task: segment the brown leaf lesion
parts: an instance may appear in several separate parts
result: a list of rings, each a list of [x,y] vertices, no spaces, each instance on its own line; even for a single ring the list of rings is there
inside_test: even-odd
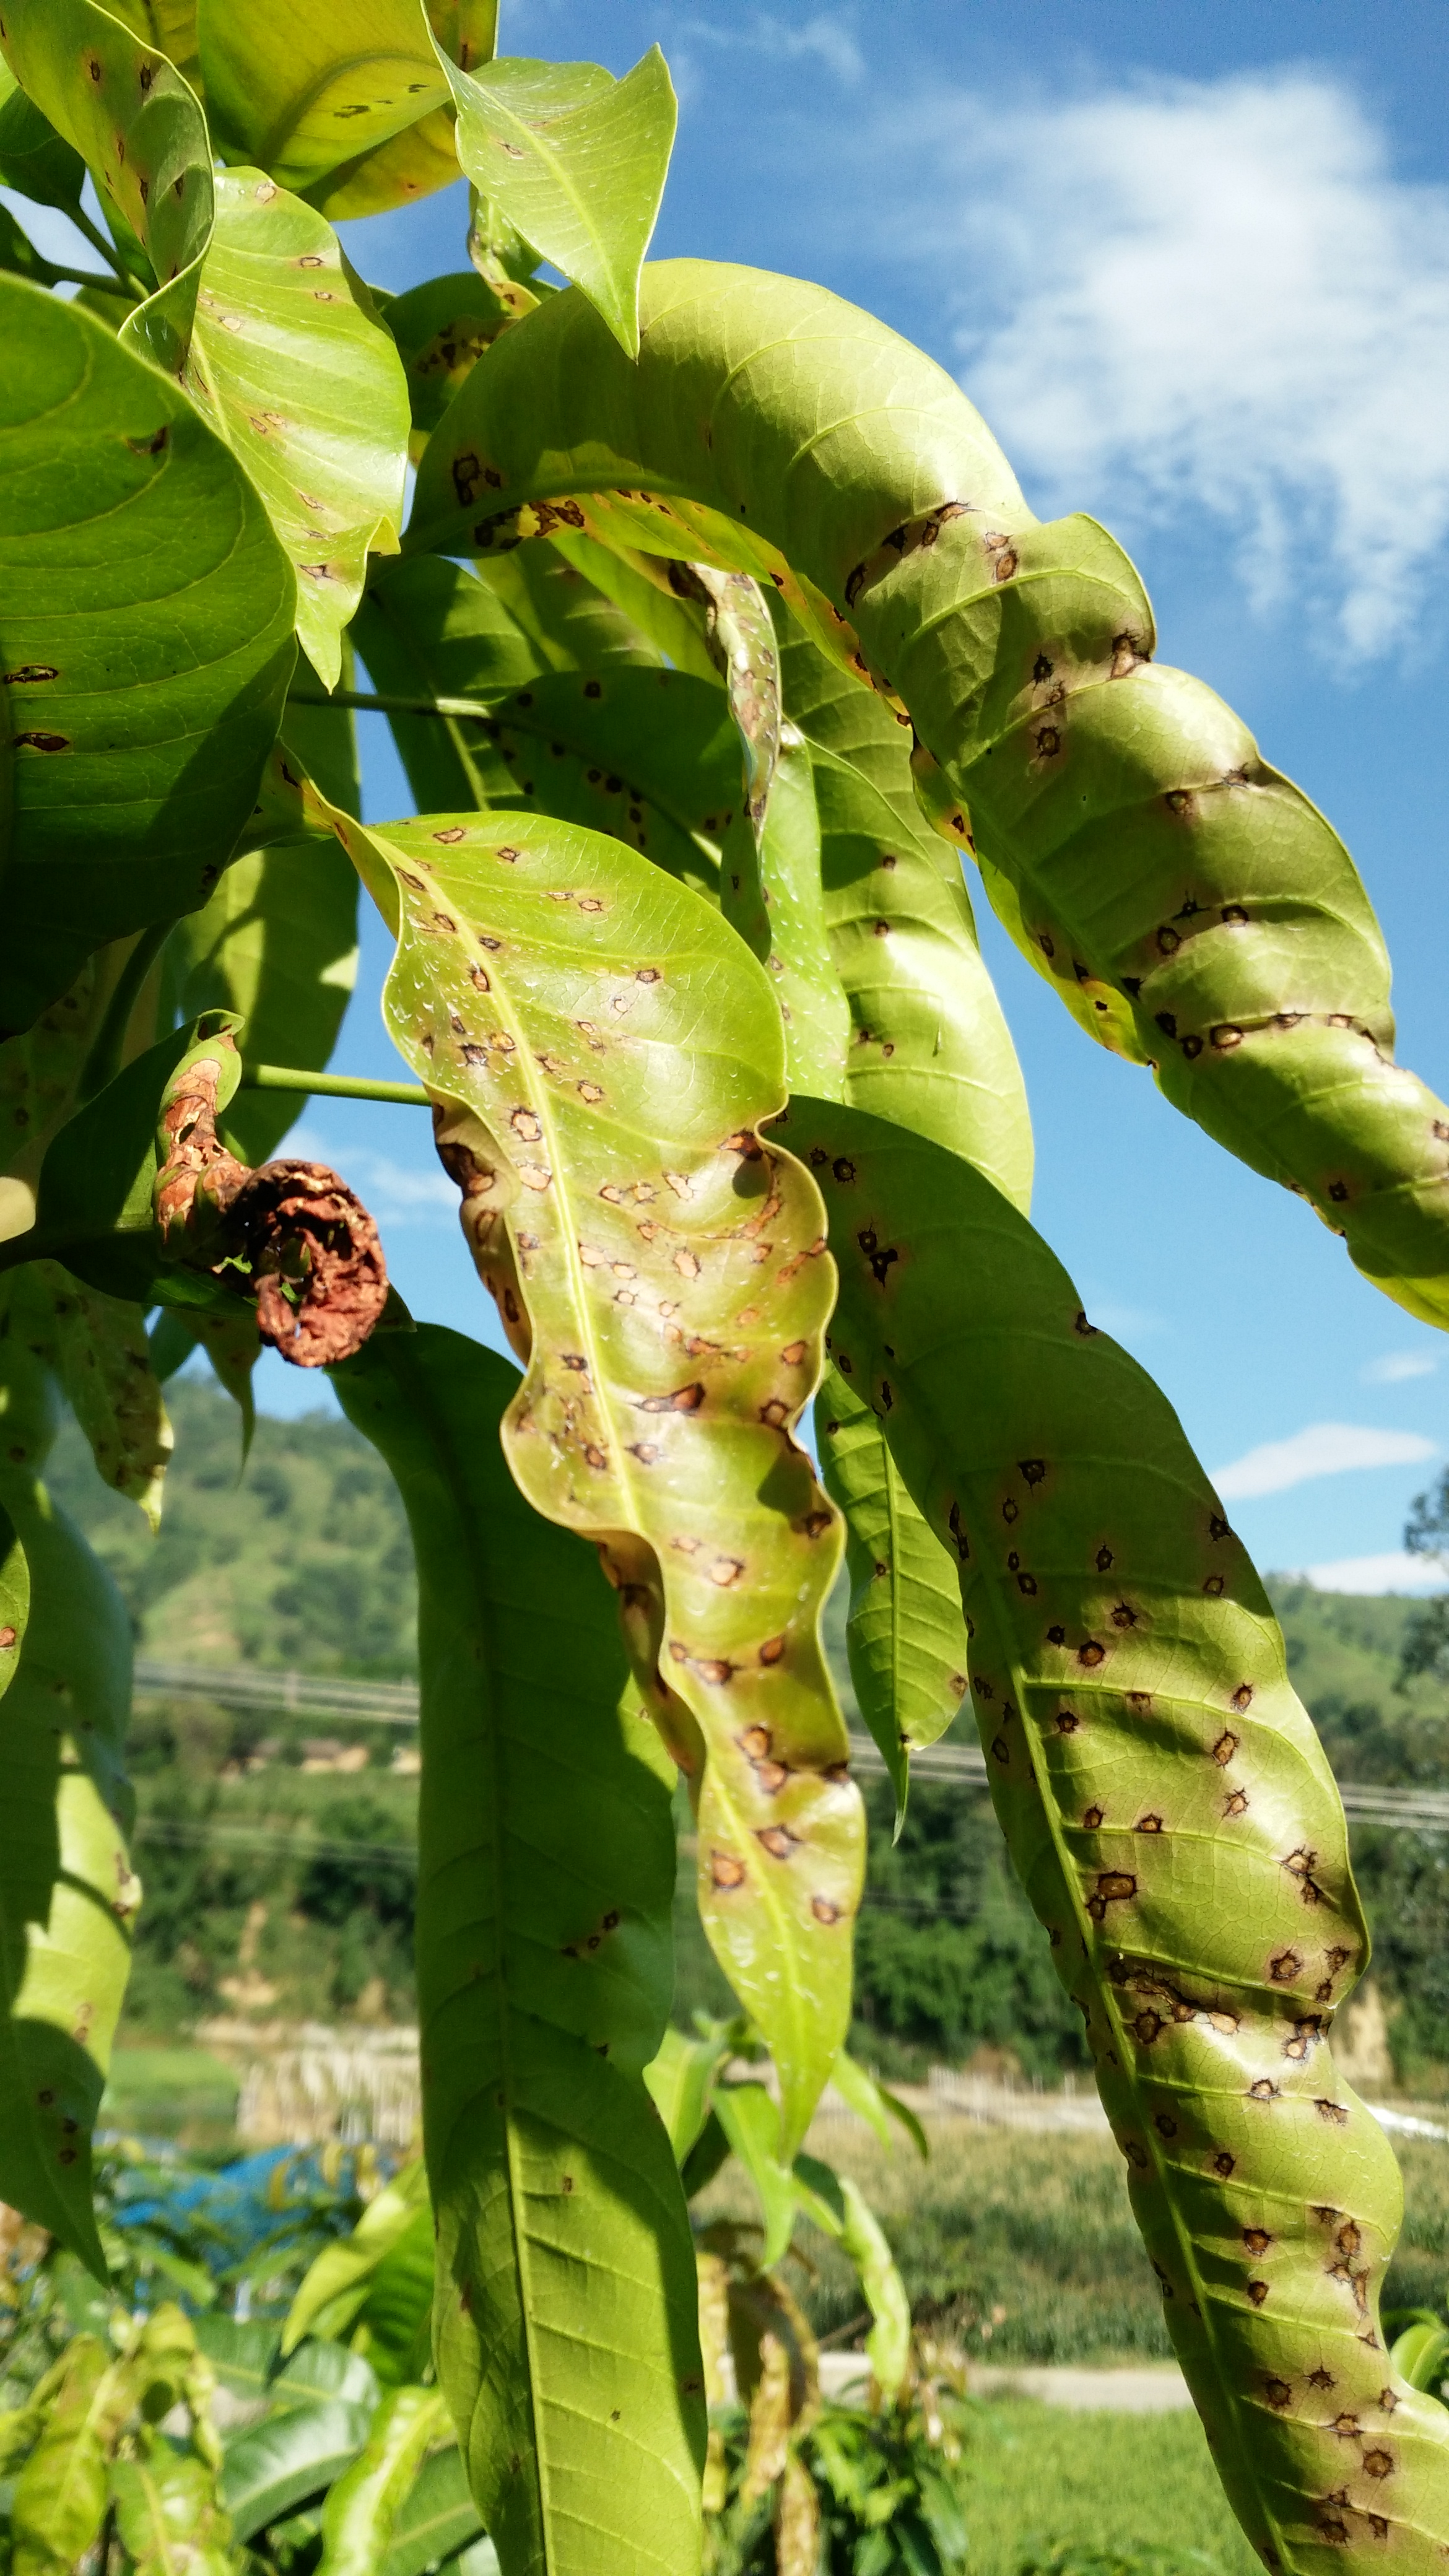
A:
[[[181,1069],[162,1108],[161,1131],[168,1145],[154,1188],[157,1225],[169,1251],[233,1285],[254,1304],[260,1337],[292,1365],[315,1367],[335,1364],[360,1350],[381,1317],[389,1293],[385,1262],[375,1222],[354,1192],[329,1166],[285,1157],[251,1170],[230,1153],[216,1133],[225,1040]]]

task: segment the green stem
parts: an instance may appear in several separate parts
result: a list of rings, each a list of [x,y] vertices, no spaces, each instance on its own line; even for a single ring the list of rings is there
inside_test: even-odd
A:
[[[122,1050],[129,1022],[145,981],[176,924],[174,917],[152,925],[140,934],[123,965],[77,1087],[77,1105],[84,1105],[110,1082],[120,1069]]]
[[[325,706],[363,711],[447,719],[470,718],[482,720],[491,718],[496,711],[493,703],[457,697],[418,698],[338,689],[330,693],[293,688],[289,694],[289,703],[310,706]]]
[[[72,282],[98,292],[125,297],[129,301],[135,302],[134,289],[130,283],[96,272],[87,272],[76,268],[51,264],[52,280]]]
[[[245,1064],[240,1087],[315,1095],[363,1099],[405,1105],[430,1106],[430,1095],[421,1085],[373,1080],[263,1064]]]
[[[91,220],[78,204],[74,209],[68,210],[70,220],[106,262],[128,293],[135,290],[135,281],[131,279],[113,243]]]

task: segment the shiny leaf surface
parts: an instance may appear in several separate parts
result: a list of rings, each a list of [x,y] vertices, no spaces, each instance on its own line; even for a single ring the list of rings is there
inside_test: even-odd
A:
[[[685,2207],[667,2137],[640,2080],[669,2008],[673,1840],[663,1759],[632,1697],[608,1589],[586,1549],[529,1510],[506,1471],[497,1426],[518,1382],[508,1363],[438,1326],[374,1343],[333,1378],[350,1419],[378,1445],[396,1475],[415,1536],[420,1577],[421,1789],[417,1942],[427,2160],[438,2227],[437,2363],[479,2506],[508,2576],[536,2567],[599,2576],[657,2565],[681,2576],[698,2561],[697,2461],[703,2442],[693,2271]]]

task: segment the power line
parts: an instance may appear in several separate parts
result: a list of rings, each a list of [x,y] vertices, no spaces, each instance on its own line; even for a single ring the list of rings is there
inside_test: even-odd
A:
[[[134,1686],[138,1698],[200,1698],[225,1706],[341,1719],[347,1722],[417,1728],[420,1698],[416,1685],[361,1682],[252,1667],[224,1667],[141,1659],[135,1665]],[[1449,1791],[1343,1781],[1338,1786],[1350,1821],[1424,1832],[1449,1831]],[[910,1772],[913,1780],[981,1789],[987,1780],[986,1760],[978,1746],[944,1741],[911,1753]],[[872,1739],[853,1731],[850,1738],[852,1767],[864,1777],[884,1777],[886,1765]],[[226,1828],[232,1836],[249,1829]]]

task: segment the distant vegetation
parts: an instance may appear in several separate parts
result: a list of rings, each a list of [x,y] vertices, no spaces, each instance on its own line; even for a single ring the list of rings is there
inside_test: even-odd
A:
[[[218,1827],[293,1835],[303,1825],[331,1848],[310,1859],[225,1841],[141,1844],[147,1899],[129,2008],[132,2028],[160,2038],[205,2014],[244,2006],[289,2017],[410,2016],[411,1871],[384,1848],[409,1841],[416,1797],[394,1730],[179,1704],[138,1709],[131,1743],[142,1809],[151,1825],[197,1837]],[[375,1679],[410,1677],[415,1669],[413,1567],[405,1517],[377,1453],[335,1415],[260,1420],[244,1476],[235,1409],[208,1384],[182,1379],[170,1390],[178,1440],[160,1539],[153,1543],[138,1512],[102,1487],[73,1428],[54,1459],[53,1487],[109,1566],[130,1608],[141,1652]],[[984,1797],[917,1782],[898,1844],[885,1783],[872,1785],[870,1888],[857,1946],[858,2037],[883,2068],[903,2074],[982,2053],[1046,2080],[1086,2064],[1075,2024]],[[1329,1597],[1290,1583],[1276,1589],[1293,1675],[1342,1778],[1449,1786],[1449,1678],[1433,1667],[1398,1687],[1402,1657],[1423,1617],[1408,1600]],[[1375,1960],[1400,2081],[1429,2092],[1449,2084],[1449,1850],[1442,1838],[1355,1825],[1353,1852],[1375,1931]],[[679,2004],[725,2007],[725,1991],[695,1921],[684,1867],[679,1908]],[[301,1768],[323,1734],[363,1767],[348,1776]],[[827,1619],[837,1673],[849,1707],[840,1593]]]

